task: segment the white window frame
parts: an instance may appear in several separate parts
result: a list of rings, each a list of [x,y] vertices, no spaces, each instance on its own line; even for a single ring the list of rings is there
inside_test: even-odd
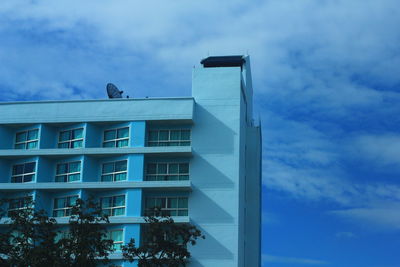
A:
[[[103,182],[110,182],[112,181],[103,181],[103,176],[108,175],[113,175],[112,182],[121,182],[128,180],[127,179],[128,173],[127,175],[128,169],[128,160],[126,159],[123,160],[120,160],[104,162],[101,165],[101,176],[100,181]],[[125,171],[115,171],[115,166],[116,162],[120,162],[121,161],[126,161],[126,164],[127,166]],[[106,164],[111,164],[109,163],[113,163],[114,167],[114,171],[110,173],[103,173],[103,165]],[[116,181],[115,179],[117,174],[123,174],[121,173],[126,173],[126,179],[124,180]]]
[[[104,145],[105,143],[109,143],[113,142],[115,146],[109,147],[106,148],[112,148],[112,147],[116,148],[120,148],[121,147],[117,147],[117,142],[120,141],[127,140],[128,142],[127,146],[123,146],[125,147],[129,147],[130,132],[130,128],[129,126],[125,126],[123,127],[113,128],[107,129],[103,131],[103,139],[102,146],[105,147]],[[118,138],[118,130],[126,128],[128,129],[128,137]],[[115,139],[105,140],[106,132],[109,131],[115,131]]]
[[[179,128],[181,129],[150,129],[148,130],[147,141],[147,145],[150,146],[152,145],[149,144],[156,144],[152,146],[162,146],[160,143],[167,144],[167,145],[164,146],[171,146],[168,144],[172,143],[180,143],[177,145],[173,145],[176,146],[189,146],[191,145],[191,141],[192,133],[191,129],[183,128]],[[171,131],[189,131],[190,135],[190,139],[180,140],[171,139]],[[168,131],[168,140],[161,140],[159,139],[160,133],[160,131]],[[158,132],[158,136],[157,141],[153,141],[149,140],[150,134],[150,132]],[[190,143],[188,144],[190,145],[183,145],[181,144],[186,142]]]
[[[150,176],[157,176],[155,177],[164,176],[168,176],[166,177],[173,176],[178,176],[178,181],[182,180],[179,178],[182,176],[188,176],[188,179],[181,179],[184,180],[189,180],[190,174],[190,166],[189,162],[147,162],[146,165],[146,180],[149,181],[148,178]],[[170,166],[170,164],[178,164],[179,167],[177,168],[180,168],[179,164],[187,164],[188,166],[188,173],[179,173],[179,171],[178,169],[178,173],[171,173],[169,172]],[[167,164],[167,173],[165,174],[159,174],[158,171],[158,164]],[[156,174],[149,174],[148,171],[148,165],[150,164],[156,164]],[[156,179],[156,181],[176,181],[174,180],[169,180],[171,179],[163,180]]]
[[[120,194],[118,195],[112,195],[101,197],[100,198],[100,206],[102,210],[110,210],[110,215],[107,216],[125,216],[126,212],[126,205],[127,203],[126,198],[126,194]],[[119,196],[123,196],[124,198],[124,206],[114,206],[115,203],[114,198]],[[104,208],[103,207],[102,203],[104,198],[112,198],[112,204],[110,207]],[[124,212],[123,215],[114,215],[114,209],[124,208]]]
[[[62,149],[77,149],[82,148],[84,147],[84,143],[85,127],[76,127],[78,128],[74,128],[65,130],[60,130],[58,134],[58,139],[57,148]],[[71,132],[70,134],[70,138],[71,136],[72,131],[77,130],[80,129],[82,129],[82,138],[68,139],[70,140],[64,141],[60,141],[61,133],[66,132]],[[75,147],[77,148],[72,147],[72,143],[77,141],[82,141],[82,146],[80,147]],[[60,148],[59,145],[64,143],[68,143],[68,148]]]
[[[79,198],[79,195],[67,195],[69,196],[55,197],[53,199],[53,206],[52,213],[53,217],[59,218],[62,217],[68,217],[71,215],[65,215],[69,212],[68,211],[72,209],[72,206],[66,206],[62,208],[57,208],[56,210],[55,205],[56,199],[66,199],[74,197]],[[56,211],[60,211],[58,210],[63,210],[64,215],[62,216],[54,216],[55,212]],[[67,200],[65,203],[69,203]]]
[[[39,128],[32,128],[34,129],[30,129],[16,132],[15,135],[14,149],[18,149],[15,147],[18,145],[24,144],[24,148],[22,149],[38,149],[39,145],[39,135],[40,133]],[[31,131],[37,131],[38,133],[38,138],[36,139],[28,140],[28,133]],[[22,133],[26,133],[26,140],[24,141],[17,142],[17,135]],[[32,143],[35,142],[37,143],[37,146],[34,148],[28,148],[28,143]]]
[[[21,183],[32,182],[35,180],[36,174],[36,167],[37,162],[36,161],[32,161],[30,162],[26,162],[18,164],[16,164],[12,165],[12,172],[13,172],[14,166],[20,165],[24,165],[24,172],[23,174],[15,175],[12,173],[11,178],[11,183]],[[34,171],[29,173],[25,173],[25,165],[30,163],[35,163]],[[32,179],[31,181],[27,181],[25,182],[24,179],[25,176],[31,176],[29,175],[33,175]],[[22,181],[20,182],[13,182],[13,178],[17,178],[15,177],[22,177]]]
[[[82,161],[72,161],[70,162],[61,162],[56,164],[56,170],[55,179],[54,181],[58,183],[57,178],[57,177],[66,176],[67,176],[67,181],[65,182],[79,182],[81,179],[82,163]],[[57,174],[57,169],[59,164],[60,165],[63,164],[67,164],[68,166],[68,172],[63,174]],[[69,165],[72,163],[76,163],[79,162],[80,164],[80,168],[81,170],[78,172],[69,172],[70,168]],[[74,174],[79,174],[80,178],[79,180],[73,181],[69,181],[70,174],[71,175],[76,175]]]
[[[166,207],[161,207],[161,210],[158,212],[161,212],[163,214],[164,211],[177,211],[177,214],[179,213],[179,211],[183,210],[187,211],[187,214],[189,214],[189,198],[186,196],[147,196],[145,199],[145,216],[148,215],[157,216],[157,212],[149,209],[150,208],[146,207],[148,199],[150,198],[159,199],[165,199],[165,203]],[[187,208],[168,208],[168,199],[172,199],[173,198],[178,198],[178,204],[179,202],[179,198],[186,198],[187,200],[188,205]],[[176,216],[180,217],[183,216],[188,216],[188,215],[174,215],[174,217]]]

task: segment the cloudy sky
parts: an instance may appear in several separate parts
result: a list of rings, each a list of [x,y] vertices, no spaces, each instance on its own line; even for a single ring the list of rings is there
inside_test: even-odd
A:
[[[263,131],[263,266],[286,266],[391,267],[400,266],[400,13],[399,0],[258,0],[149,1],[0,0],[0,101],[60,99],[88,99],[105,98],[104,85],[111,80],[132,97],[159,96],[189,96],[191,92],[191,68],[208,55],[250,54],[251,58],[255,95],[255,117],[261,118]]]

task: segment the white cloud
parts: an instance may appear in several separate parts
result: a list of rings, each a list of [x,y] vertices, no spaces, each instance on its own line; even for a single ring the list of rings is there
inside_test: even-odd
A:
[[[356,138],[351,142],[354,142],[353,153],[365,158],[369,160],[374,164],[386,166],[391,165],[394,167],[400,163],[400,134],[391,133],[393,134],[369,135],[363,135]]]
[[[351,239],[357,237],[356,234],[355,234],[352,232],[337,232],[336,235],[337,238],[344,239]]]
[[[395,202],[393,203],[386,203],[369,207],[355,208],[340,210],[331,211],[331,215],[332,214],[341,218],[347,220],[360,226],[367,227],[374,230],[385,230],[396,231],[400,230],[400,202]]]
[[[310,259],[301,258],[287,257],[276,256],[267,254],[263,254],[262,256],[262,260],[263,264],[272,263],[278,263],[295,265],[301,264],[302,265],[324,265],[328,264],[328,262],[320,260]]]

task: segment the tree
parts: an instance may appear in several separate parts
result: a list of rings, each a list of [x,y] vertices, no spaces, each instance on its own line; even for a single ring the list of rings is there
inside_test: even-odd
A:
[[[2,266],[42,266],[45,264],[52,264],[52,266],[63,266],[63,262],[60,260],[59,253],[60,251],[57,243],[55,240],[57,234],[56,227],[56,222],[53,218],[49,218],[44,211],[34,211],[33,204],[31,197],[27,197],[23,199],[25,207],[21,209],[10,211],[7,214],[9,218],[6,222],[6,228],[0,236],[2,260]],[[15,200],[5,200],[2,202],[9,205]]]
[[[68,233],[60,242],[63,249],[62,257],[68,265],[66,266],[74,266],[78,267],[82,266],[89,267],[96,266],[100,260],[104,264],[109,263],[108,255],[114,251],[113,246],[113,241],[107,238],[107,234],[106,225],[109,221],[108,215],[104,215],[99,204],[90,199],[86,202],[80,199],[78,199],[71,210],[71,216],[69,220],[69,229]]]
[[[206,238],[200,233],[202,232],[193,225],[186,223],[175,223],[171,217],[167,216],[156,217],[152,216],[145,217],[146,224],[142,225],[144,230],[142,236],[143,239],[140,246],[136,247],[135,240],[131,239],[129,243],[122,247],[124,259],[132,262],[136,259],[138,259],[138,267],[157,267],[162,266],[175,267],[186,266],[186,262],[191,256],[191,255],[187,248],[187,244],[195,245],[198,238]]]
[[[42,210],[36,211],[33,207],[33,203],[31,199],[26,201],[25,207],[11,212],[7,212],[8,219],[4,228],[0,235],[0,266],[31,267],[47,266],[61,267],[96,266],[99,261],[105,264],[109,262],[108,256],[113,250],[113,241],[107,238],[106,224],[109,223],[108,216],[102,214],[100,206],[91,199],[85,202],[79,198],[71,209],[71,216],[66,231],[60,231],[56,220],[47,216],[46,212]],[[11,200],[3,200],[6,204],[10,205]]]

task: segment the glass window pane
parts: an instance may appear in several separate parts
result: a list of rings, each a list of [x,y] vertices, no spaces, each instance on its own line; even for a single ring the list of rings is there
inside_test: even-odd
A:
[[[167,174],[167,164],[163,163],[159,163],[158,166],[158,172],[156,173],[161,174]]]
[[[80,174],[71,174],[73,175],[69,175],[69,182],[76,181],[80,180]]]
[[[190,146],[190,142],[180,142],[180,146]]]
[[[24,165],[22,164],[20,165],[14,165],[13,168],[13,175],[16,175],[23,174],[24,170]]]
[[[27,143],[27,149],[33,149],[37,148],[38,142],[36,141],[31,142]]]
[[[111,238],[114,242],[123,241],[123,231],[112,231],[111,234]]]
[[[54,200],[54,208],[56,209],[60,208],[64,208],[65,206],[65,198],[58,198]]]
[[[57,168],[56,174],[62,174],[67,173],[67,164],[59,164],[58,163]]]
[[[112,202],[111,199],[112,201],[111,197],[104,197],[106,198],[102,198],[101,201],[101,206],[102,208],[106,208],[111,207]]]
[[[115,170],[116,172],[121,171],[126,171],[127,169],[127,161],[125,160],[123,161],[117,161],[115,164]]]
[[[168,211],[170,217],[171,216],[177,216],[178,212],[175,210],[170,210],[172,211]]]
[[[126,128],[122,128],[117,130],[117,138],[124,138],[129,137],[129,129],[127,126]]]
[[[81,162],[73,162],[69,164],[69,170],[70,174],[72,172],[80,172],[81,168]]]
[[[17,133],[16,136],[16,142],[24,142],[26,141],[27,133],[25,132],[19,132],[21,133]]]
[[[16,177],[12,177],[11,182],[14,183],[22,183],[22,176],[18,176]]]
[[[25,149],[25,143],[20,143],[22,144],[17,144],[15,145],[15,149]]]
[[[28,131],[28,136],[27,140],[33,140],[38,139],[38,130],[36,129],[37,130],[32,130]]]
[[[124,244],[120,243],[116,243],[118,244],[113,244],[113,249],[117,251],[121,251],[122,249],[122,245]]]
[[[104,215],[108,215],[111,216],[111,210],[109,209],[106,209],[102,210],[102,211]]]
[[[178,172],[178,166],[180,166],[176,163],[173,163],[169,164],[169,172],[167,173],[172,174],[177,174]]]
[[[147,164],[147,174],[156,174],[157,166],[157,164],[152,163],[148,163],[150,164]]]
[[[22,182],[31,182],[33,179],[34,175],[25,175],[23,179],[24,181]]]
[[[180,130],[173,130],[171,131],[171,135],[170,139],[173,140],[180,140]]]
[[[102,175],[101,178],[102,181],[105,182],[109,182],[113,181],[113,175]]]
[[[117,146],[118,147],[127,147],[128,145],[128,140],[121,140],[117,141],[116,147]]]
[[[113,216],[117,216],[124,215],[125,211],[125,208],[117,208],[113,210]]]
[[[184,174],[189,173],[189,164],[187,163],[182,163],[180,164],[179,165],[179,173]]]
[[[105,173],[110,173],[114,172],[114,163],[112,162],[110,163],[104,163],[103,166],[102,171],[103,175]]]
[[[81,129],[76,129],[72,131],[72,139],[76,139],[83,138],[83,128],[79,128]]]
[[[188,208],[188,199],[186,198],[179,198],[179,200],[178,204],[179,208]]]
[[[172,180],[170,181],[175,180],[179,180],[179,176],[177,175],[169,175],[168,177],[167,175],[167,180]]]
[[[179,140],[190,140],[190,130],[182,130],[181,133],[181,139]]]
[[[158,131],[149,131],[148,141],[158,141]]]
[[[168,200],[167,207],[170,208],[177,208],[178,206],[178,199],[176,198],[168,198]]]
[[[36,163],[34,162],[30,162],[32,163],[26,163],[25,166],[24,173],[30,173],[35,172],[35,167]]]
[[[182,180],[189,180],[189,176],[187,175],[180,175],[179,179]]]
[[[160,141],[164,141],[169,140],[169,131],[167,130],[160,130],[159,133],[159,139]]]
[[[155,181],[156,180],[156,176],[152,175],[147,175],[146,178],[147,181]]]
[[[70,131],[62,131],[64,132],[60,132],[59,139],[59,141],[66,141],[70,140]]]
[[[179,210],[178,212],[178,216],[188,216],[188,210]]]
[[[66,182],[67,178],[67,176],[65,175],[61,175],[63,176],[56,176],[55,178],[55,182]]]
[[[155,206],[155,199],[153,198],[147,198],[146,201],[146,208],[154,208]]]
[[[81,140],[77,141],[73,141],[72,144],[72,148],[81,148],[83,145],[83,141]]]
[[[65,142],[67,143],[60,143],[58,144],[58,148],[69,148],[69,142]]]
[[[106,130],[104,133],[104,141],[112,140],[116,139],[116,130]]]
[[[73,197],[69,197],[68,200],[68,206],[70,207],[76,204],[76,200],[79,198],[76,196],[71,196]]]
[[[120,174],[116,174],[115,177],[115,181],[119,181],[126,180],[126,173],[118,173]]]
[[[116,196],[114,199],[114,206],[124,206],[125,204],[125,196],[123,195],[121,196]]]
[[[64,215],[64,210],[56,210],[58,211],[53,211],[53,217],[63,217]]]
[[[103,143],[103,147],[115,147],[115,141],[108,141],[110,142],[105,142]]]

